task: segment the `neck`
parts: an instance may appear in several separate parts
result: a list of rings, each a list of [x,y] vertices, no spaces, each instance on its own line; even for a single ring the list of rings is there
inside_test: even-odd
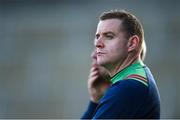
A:
[[[123,61],[118,63],[115,65],[113,65],[115,66],[110,68],[112,69],[108,69],[109,73],[111,77],[115,75],[117,73],[130,65],[134,63],[138,60],[140,60],[140,57],[138,55],[132,56],[131,57],[130,55],[126,57]]]

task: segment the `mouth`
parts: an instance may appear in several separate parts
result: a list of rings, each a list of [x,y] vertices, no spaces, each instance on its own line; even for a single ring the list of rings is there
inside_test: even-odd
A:
[[[97,52],[97,56],[100,56],[106,54],[102,52]]]

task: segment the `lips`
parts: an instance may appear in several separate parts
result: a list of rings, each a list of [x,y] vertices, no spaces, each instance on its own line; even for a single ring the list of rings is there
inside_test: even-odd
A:
[[[97,56],[105,54],[104,52],[97,52]]]

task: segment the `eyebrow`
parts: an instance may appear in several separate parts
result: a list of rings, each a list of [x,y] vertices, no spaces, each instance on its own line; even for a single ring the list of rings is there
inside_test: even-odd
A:
[[[115,33],[110,31],[108,31],[101,34],[105,35],[110,34],[115,35]],[[95,36],[99,35],[99,33],[96,33]]]
[[[110,31],[105,32],[103,34],[105,35],[110,34],[115,35],[115,33]]]

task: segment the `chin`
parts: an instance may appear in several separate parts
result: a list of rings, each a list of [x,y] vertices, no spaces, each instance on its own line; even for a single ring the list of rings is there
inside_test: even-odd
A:
[[[103,66],[105,66],[108,62],[107,61],[102,59],[98,59],[97,61],[98,65]]]

